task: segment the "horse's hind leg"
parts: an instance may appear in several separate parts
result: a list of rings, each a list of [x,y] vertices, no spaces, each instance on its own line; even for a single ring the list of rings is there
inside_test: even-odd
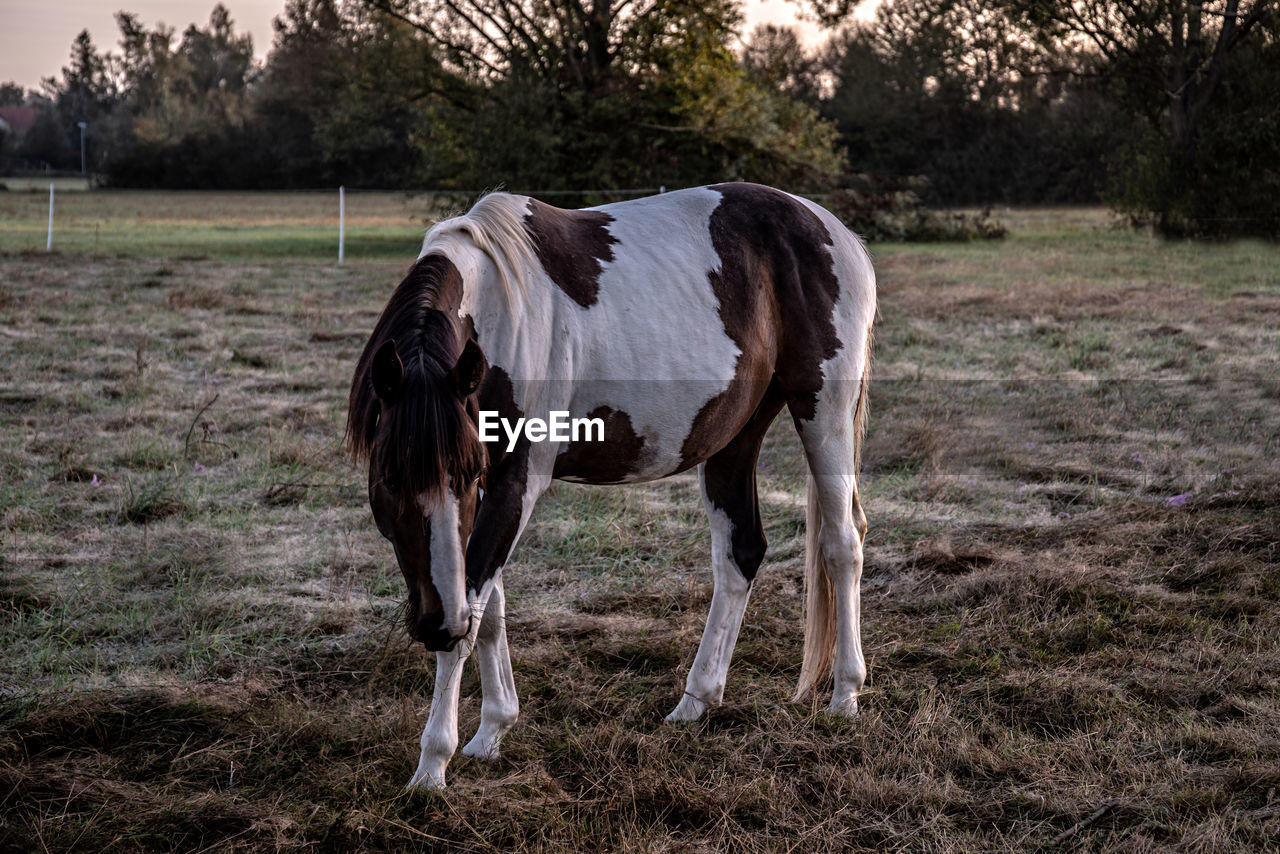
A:
[[[833,591],[836,635],[833,666],[834,690],[828,711],[833,714],[849,716],[857,713],[857,697],[862,691],[866,675],[866,667],[861,645],[860,610],[860,586],[863,567],[863,537],[865,526],[853,476],[817,475],[812,484],[822,516],[819,544]]]
[[[699,719],[707,708],[721,702],[730,661],[748,599],[751,584],[765,554],[766,542],[759,514],[755,475],[758,456],[763,436],[782,405],[770,396],[761,403],[756,415],[730,444],[699,466],[699,477],[705,509],[709,518],[712,537],[713,594],[705,629],[695,658],[687,677],[684,695],[667,720],[673,722],[691,722]]]
[[[822,602],[822,608],[834,616],[834,690],[829,712],[845,716],[857,713],[857,698],[865,682],[866,668],[861,646],[860,617],[860,584],[863,566],[863,543],[867,524],[860,505],[856,477],[856,444],[860,438],[845,402],[828,400],[819,405],[816,419],[798,424],[810,470],[810,512],[807,525],[817,526],[816,545],[819,553],[805,559],[820,561],[821,571],[830,582],[830,600]],[[822,584],[822,579],[810,577],[809,584]],[[827,591],[819,590],[818,597],[824,599]]]
[[[505,627],[505,599],[501,577],[499,574],[487,603],[477,637],[477,654],[480,672],[482,692],[481,721],[475,736],[462,750],[464,755],[491,760],[499,758],[499,741],[514,724],[518,716],[518,701],[511,667]]]

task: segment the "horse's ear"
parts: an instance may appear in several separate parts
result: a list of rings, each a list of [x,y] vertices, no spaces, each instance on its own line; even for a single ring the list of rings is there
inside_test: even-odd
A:
[[[474,339],[468,338],[456,363],[449,373],[456,391],[460,397],[466,398],[475,392],[482,380],[487,367],[487,362],[478,344]]]
[[[377,351],[372,361],[371,372],[372,385],[377,396],[385,404],[392,404],[398,401],[401,395],[404,381],[404,367],[396,351],[394,340],[388,340]]]

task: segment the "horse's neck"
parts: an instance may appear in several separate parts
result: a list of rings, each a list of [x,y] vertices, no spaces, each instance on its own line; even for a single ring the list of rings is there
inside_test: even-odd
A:
[[[463,296],[458,313],[464,323],[469,317],[488,363],[502,367],[512,378],[531,378],[543,376],[553,351],[558,344],[548,330],[553,329],[552,302],[536,275],[526,276],[523,287],[512,282],[510,290],[504,288],[495,265],[485,254],[473,249],[454,259],[464,281]]]

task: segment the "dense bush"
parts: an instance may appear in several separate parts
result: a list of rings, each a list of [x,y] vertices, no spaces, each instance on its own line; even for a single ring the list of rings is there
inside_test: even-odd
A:
[[[865,239],[873,241],[965,241],[1003,238],[1007,232],[1005,227],[991,218],[989,211],[976,214],[942,211],[923,205],[918,191],[924,188],[924,180],[918,179],[890,184],[865,175],[845,176],[841,187],[831,193],[826,203],[849,227]]]

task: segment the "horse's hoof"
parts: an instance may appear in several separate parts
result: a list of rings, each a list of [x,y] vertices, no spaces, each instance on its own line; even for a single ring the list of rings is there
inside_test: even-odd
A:
[[[417,793],[442,791],[446,788],[446,784],[442,782],[438,783],[432,778],[428,776],[422,780],[411,780],[405,789],[405,793],[411,795]]]
[[[420,769],[419,769],[406,786],[406,793],[412,793],[416,791],[436,791],[444,789],[446,785],[443,772],[441,772],[438,778]]]
[[[839,700],[833,699],[827,710],[828,714],[839,717],[853,718],[858,715],[858,703],[856,697]]]
[[[478,734],[462,748],[463,755],[476,759],[493,762],[500,758],[500,753],[496,739],[483,738]]]
[[[664,720],[669,723],[682,724],[690,724],[699,721],[703,716],[707,707],[703,702],[686,694],[681,700],[677,706]]]

